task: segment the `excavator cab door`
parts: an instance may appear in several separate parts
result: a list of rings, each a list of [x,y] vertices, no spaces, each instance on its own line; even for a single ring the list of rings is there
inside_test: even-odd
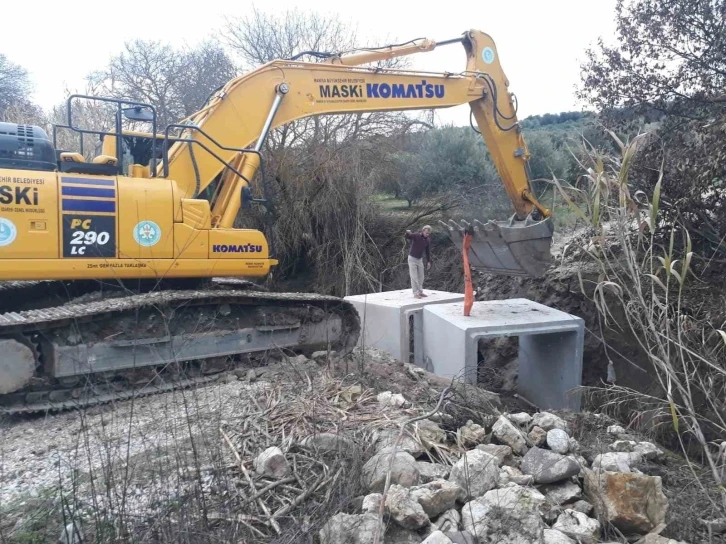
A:
[[[537,221],[529,217],[522,221],[513,216],[504,222],[491,220],[485,223],[476,220],[471,224],[465,221],[457,222],[450,219],[448,223],[439,221],[447,230],[452,241],[462,252],[465,234],[471,234],[471,241],[467,255],[471,268],[486,273],[515,276],[542,277],[551,264],[552,259],[550,250],[554,228],[550,217]]]

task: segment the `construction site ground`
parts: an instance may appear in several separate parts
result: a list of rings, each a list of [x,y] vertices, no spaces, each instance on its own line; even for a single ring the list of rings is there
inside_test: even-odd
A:
[[[364,482],[365,464],[381,447],[381,442],[399,436],[402,424],[433,410],[442,399],[439,411],[427,418],[441,430],[429,436],[416,432],[410,438],[423,444],[418,461],[428,461],[449,470],[473,444],[466,444],[462,429],[474,426],[489,430],[502,413],[508,413],[499,396],[476,387],[451,382],[368,349],[346,357],[284,358],[263,368],[224,375],[211,385],[90,408],[53,414],[7,417],[1,422],[0,471],[0,542],[145,542],[320,542],[321,529],[337,513],[360,515],[362,499],[371,493]],[[663,458],[640,470],[661,477],[669,504],[666,525],[656,532],[687,542],[702,542],[705,532],[699,520],[708,514],[711,500],[696,482],[696,475],[707,481],[703,468],[689,468],[680,456],[667,452]],[[579,455],[590,460],[597,454],[609,451],[607,427],[616,423],[605,415],[563,413],[570,435],[579,442]],[[386,542],[422,542],[427,530],[406,531],[387,516]],[[260,453],[276,446],[284,454],[285,470],[279,474],[258,468]],[[321,445],[310,437],[338,437],[346,448],[319,449]],[[498,442],[490,430],[481,443]],[[603,528],[602,535],[617,533]]]

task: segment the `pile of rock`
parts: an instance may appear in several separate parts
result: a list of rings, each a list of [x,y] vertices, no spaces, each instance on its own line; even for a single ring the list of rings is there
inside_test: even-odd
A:
[[[376,541],[376,533],[381,532],[378,542],[397,544],[458,544],[497,543],[594,544],[600,542],[605,527],[613,527],[625,535],[647,535],[647,544],[676,544],[671,540],[660,536],[669,504],[662,490],[661,477],[644,475],[638,468],[646,460],[658,460],[663,454],[654,444],[627,439],[622,429],[608,429],[613,439],[609,452],[599,454],[588,460],[580,454],[580,444],[569,435],[566,421],[551,412],[506,414],[478,424],[470,421],[451,438],[433,421],[418,422],[418,433],[401,435],[395,430],[379,438],[376,451],[363,468],[363,484],[370,493],[360,500],[360,513],[340,513],[330,519],[320,532],[321,544],[368,544]],[[435,441],[447,441],[458,454],[458,460],[451,466],[421,460]]]

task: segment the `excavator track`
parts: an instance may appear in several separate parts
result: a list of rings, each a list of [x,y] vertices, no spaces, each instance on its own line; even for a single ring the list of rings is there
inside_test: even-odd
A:
[[[118,283],[114,281],[80,280],[67,281],[55,280],[39,280],[35,281],[0,281],[0,314],[7,312],[29,310],[66,303],[70,300],[87,295],[126,290],[130,290],[143,292],[163,288],[163,282],[151,281],[146,280],[143,285],[137,285],[132,281],[124,288]],[[267,291],[262,286],[251,281],[234,277],[216,277],[208,279],[197,279],[193,280],[199,288],[219,288],[250,289],[258,291]],[[170,285],[179,285],[180,280]]]
[[[227,286],[250,287],[245,280],[227,281],[223,278],[212,290],[164,290],[82,303],[0,314],[0,350],[10,360],[13,353],[19,353],[18,365],[5,366],[5,387],[21,376],[22,387],[0,394],[0,413],[15,414],[65,410],[124,400],[188,387],[213,381],[224,371],[274,350],[309,351],[320,349],[343,351],[356,345],[360,329],[357,312],[351,304],[339,298],[307,293],[280,293],[233,289]],[[32,372],[32,377],[20,375]]]
[[[90,280],[67,281],[53,280],[40,280],[36,281],[0,281],[0,313],[11,311],[28,310],[50,305],[59,304],[64,301],[99,289],[98,282]]]

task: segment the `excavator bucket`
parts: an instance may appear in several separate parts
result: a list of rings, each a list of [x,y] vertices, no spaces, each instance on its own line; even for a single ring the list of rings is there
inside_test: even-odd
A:
[[[489,221],[485,223],[476,220],[471,224],[465,221],[458,223],[453,220],[447,222],[439,221],[448,231],[450,237],[457,247],[462,251],[465,236],[468,232],[472,236],[468,252],[468,258],[471,268],[487,273],[502,275],[537,277],[542,276],[549,267],[552,259],[550,249],[554,229],[551,218],[538,221],[529,218],[523,221],[516,220],[514,215],[508,221]]]

